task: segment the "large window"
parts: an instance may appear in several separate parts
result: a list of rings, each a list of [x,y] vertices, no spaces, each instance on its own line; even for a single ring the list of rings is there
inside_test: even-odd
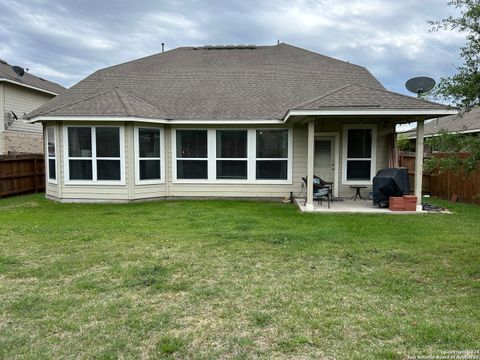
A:
[[[208,179],[207,135],[207,130],[176,130],[176,159],[177,179]]]
[[[137,183],[158,183],[163,181],[163,173],[164,171],[162,165],[163,151],[163,129],[157,128],[135,128],[135,141],[136,163],[136,179]]]
[[[122,128],[119,127],[107,126],[85,127],[83,126],[67,126],[67,142],[66,181],[71,182],[88,182],[95,181],[109,183],[120,183],[123,179],[123,143]]]
[[[256,130],[256,180],[277,179],[287,180],[288,154],[288,130]]]
[[[374,174],[375,166],[374,162],[375,136],[376,134],[375,127],[369,126],[361,126],[355,127],[346,127],[344,135],[344,161],[345,165],[344,172],[344,182],[349,183],[370,183]]]
[[[217,130],[216,135],[216,154],[217,158],[216,163],[216,175],[217,179],[247,179],[247,130]]]
[[[47,127],[47,163],[47,167],[48,181],[52,183],[56,183],[56,140],[55,127]]]
[[[193,130],[173,129],[173,153],[174,168],[173,179],[181,182],[186,180],[215,182],[237,182],[284,183],[291,180],[291,129],[223,129]]]

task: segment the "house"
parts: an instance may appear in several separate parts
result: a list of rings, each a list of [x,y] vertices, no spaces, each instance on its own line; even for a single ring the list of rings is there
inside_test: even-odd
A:
[[[41,124],[33,124],[21,118],[26,114],[37,108],[65,90],[61,85],[43,79],[26,72],[22,77],[15,73],[11,65],[5,61],[0,59],[0,155],[26,153],[43,153],[43,137]]]
[[[469,111],[460,113],[457,115],[452,115],[440,118],[436,118],[428,121],[425,124],[425,131],[424,138],[436,136],[442,131],[452,134],[463,134],[480,135],[480,106],[476,106]],[[415,149],[416,137],[416,129],[399,133],[398,135],[409,140],[411,150]]]
[[[333,191],[336,197],[352,196],[352,184],[370,187],[376,171],[392,164],[393,157],[395,124],[423,120],[457,113],[446,106],[390,92],[365,68],[280,42],[274,46],[222,46],[182,47],[97,71],[27,116],[33,123],[44,123],[48,177],[46,197],[63,201],[124,201],[168,197],[257,197],[274,198],[285,197],[302,192],[302,177],[308,176],[306,209],[313,209],[313,174],[334,182]]]

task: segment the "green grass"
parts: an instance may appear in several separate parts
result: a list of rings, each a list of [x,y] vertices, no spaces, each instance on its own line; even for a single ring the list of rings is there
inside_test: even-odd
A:
[[[241,201],[167,201],[114,205],[60,204],[43,199],[40,194],[0,200],[0,358],[9,359],[150,359],[162,358],[181,359],[321,358],[328,359],[404,359],[410,355],[438,355],[447,350],[479,349],[480,334],[480,207],[436,202],[450,207],[454,214],[390,215],[300,214],[294,206],[277,203]]]

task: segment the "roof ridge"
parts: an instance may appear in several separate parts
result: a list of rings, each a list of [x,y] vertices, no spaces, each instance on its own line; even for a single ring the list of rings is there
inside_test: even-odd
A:
[[[43,114],[48,114],[55,111],[74,105],[94,98],[116,90],[113,88],[90,96],[88,96],[77,101],[53,108]]]
[[[118,87],[115,88],[115,89],[135,99],[139,100],[148,104],[161,111],[161,109],[157,106],[151,102],[136,95],[132,94],[129,92],[125,90]]]
[[[354,85],[350,83],[343,85],[338,88],[335,89],[320,96],[310,99],[292,107],[291,109],[299,108],[305,106],[314,102],[320,100],[341,90],[352,85]]]
[[[130,116],[130,114],[126,107],[124,102],[122,100],[117,90],[117,88],[115,88],[113,89],[120,103],[124,109],[125,114],[128,116]]]

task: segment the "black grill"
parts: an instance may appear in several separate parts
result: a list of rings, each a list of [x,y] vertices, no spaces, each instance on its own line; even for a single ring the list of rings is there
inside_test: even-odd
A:
[[[376,176],[373,179],[373,205],[388,206],[389,198],[391,196],[399,196],[408,195],[410,192],[410,187],[407,168],[386,168],[378,171]]]

